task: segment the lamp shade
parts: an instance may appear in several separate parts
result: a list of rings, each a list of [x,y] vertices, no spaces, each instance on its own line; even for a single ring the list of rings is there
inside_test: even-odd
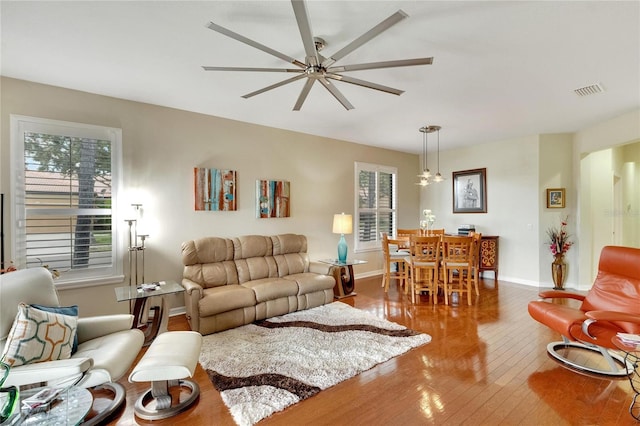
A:
[[[335,214],[333,221],[333,233],[338,234],[352,234],[352,215],[348,215],[343,213],[339,214]]]

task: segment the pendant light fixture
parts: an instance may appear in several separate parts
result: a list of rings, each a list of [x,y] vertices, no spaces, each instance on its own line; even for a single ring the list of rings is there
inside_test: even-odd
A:
[[[439,166],[439,132],[442,126],[433,125],[421,127],[419,130],[423,135],[422,166],[422,173],[418,175],[420,181],[416,184],[422,186],[427,186],[433,182],[442,182],[444,179],[440,173]],[[435,175],[432,175],[428,167],[428,139],[427,134],[437,132],[437,171]]]
[[[439,163],[439,155],[440,147],[439,138],[439,134],[441,127],[441,126],[434,125],[428,127],[430,128],[437,132],[437,171],[434,177],[433,181],[437,183],[442,182],[444,179],[442,175],[440,174]]]
[[[427,141],[428,126],[426,126],[419,129],[419,130],[423,135],[422,158],[422,173],[417,176],[421,179],[417,184],[421,186],[426,186],[430,184],[430,180],[431,176],[430,170],[428,169],[427,154],[427,149],[428,139]]]

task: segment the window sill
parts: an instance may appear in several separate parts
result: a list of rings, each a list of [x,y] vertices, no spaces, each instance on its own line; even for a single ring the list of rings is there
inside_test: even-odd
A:
[[[116,284],[120,284],[124,282],[124,275],[116,275],[118,276],[113,276],[94,278],[87,278],[83,279],[71,280],[61,282],[57,280],[55,282],[54,280],[56,289],[61,290],[73,289],[91,287],[95,287],[105,285]]]

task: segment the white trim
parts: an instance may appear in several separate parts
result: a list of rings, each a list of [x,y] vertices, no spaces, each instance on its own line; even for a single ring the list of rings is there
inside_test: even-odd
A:
[[[111,268],[89,269],[85,271],[74,271],[70,278],[63,275],[55,281],[57,288],[74,288],[123,282],[124,226],[120,225],[118,202],[118,195],[123,192],[122,161],[122,129],[116,128],[10,114],[10,145],[11,155],[10,174],[12,191],[9,203],[13,221],[10,225],[12,229],[11,238],[11,244],[13,260],[18,268],[25,268],[24,254],[27,249],[18,237],[24,234],[23,229],[27,215],[27,210],[24,205],[18,205],[18,200],[24,200],[25,183],[24,168],[24,132],[43,133],[110,141],[111,147],[111,174],[112,192],[111,203],[112,235]]]
[[[376,173],[376,202],[377,200],[378,187],[379,180],[377,175],[381,172],[391,174],[393,178],[392,206],[388,209],[393,215],[394,219],[392,225],[392,231],[394,234],[397,227],[397,193],[398,171],[396,167],[356,161],[354,165],[354,253],[358,253],[370,251],[376,251],[380,249],[379,232],[376,232],[376,236],[375,240],[367,242],[359,242],[359,230],[360,212],[368,210],[378,212],[384,210],[377,207],[370,209],[360,209],[359,204],[359,192],[360,184],[359,179],[360,171],[371,171]]]

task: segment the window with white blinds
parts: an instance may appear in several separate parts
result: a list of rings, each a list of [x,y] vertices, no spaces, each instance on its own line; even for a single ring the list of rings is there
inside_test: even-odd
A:
[[[59,272],[58,285],[83,283],[112,282],[121,279],[122,271],[121,258],[118,254],[118,225],[115,200],[120,184],[119,172],[121,161],[121,130],[110,128],[26,117],[11,116],[11,123],[14,176],[14,205],[17,218],[14,237],[14,261],[19,268],[43,266]]]
[[[355,219],[355,228],[357,232],[357,238],[355,238],[355,250],[376,249],[380,247],[380,233],[385,232],[390,235],[395,233],[396,225],[396,191],[397,169],[392,167],[356,162],[355,167],[355,174],[357,194],[356,198],[357,213]]]

